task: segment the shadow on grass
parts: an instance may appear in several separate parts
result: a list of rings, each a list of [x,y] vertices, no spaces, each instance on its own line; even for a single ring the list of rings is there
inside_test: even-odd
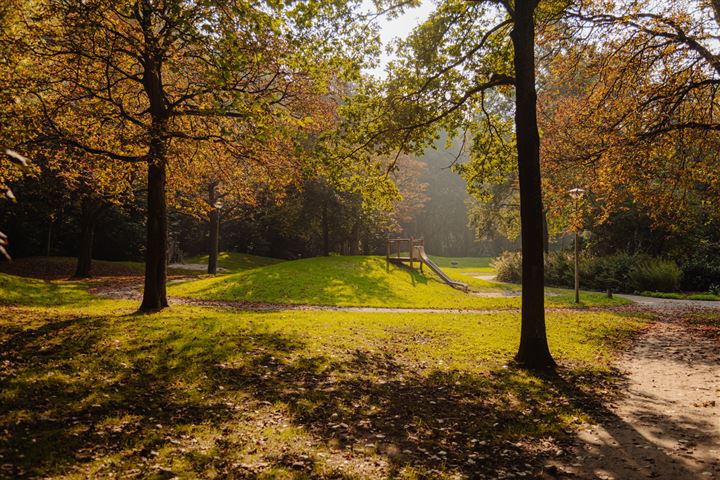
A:
[[[2,328],[0,422],[1,476],[32,477],[79,472],[84,476],[171,477],[179,475],[251,478],[278,474],[293,478],[373,478],[415,474],[434,478],[458,474],[473,478],[496,478],[500,472],[540,477],[545,460],[543,454],[580,414],[601,421],[619,421],[598,402],[596,388],[610,381],[609,376],[578,369],[555,376],[535,376],[509,367],[484,374],[441,370],[429,365],[401,363],[388,354],[356,349],[330,356],[310,351],[298,337],[267,332],[252,322],[238,330],[217,332],[209,322],[189,332],[146,317],[108,318],[85,317],[52,322],[30,330]],[[681,425],[665,425],[670,419],[657,419],[666,428],[687,428]]]

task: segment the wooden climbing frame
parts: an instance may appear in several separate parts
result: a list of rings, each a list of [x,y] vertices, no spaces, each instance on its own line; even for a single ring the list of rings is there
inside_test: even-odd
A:
[[[418,262],[421,272],[423,263],[420,256],[418,247],[424,247],[424,239],[409,238],[388,238],[387,243],[386,258],[387,262],[391,262],[397,264],[409,263],[410,268],[414,268],[414,263]]]

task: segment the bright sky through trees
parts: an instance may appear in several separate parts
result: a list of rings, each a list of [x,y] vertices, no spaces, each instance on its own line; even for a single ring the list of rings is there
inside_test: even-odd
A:
[[[379,65],[375,68],[368,71],[378,77],[385,77],[385,68],[387,64],[394,56],[385,50],[392,41],[398,38],[406,38],[413,29],[427,18],[435,8],[434,3],[430,0],[424,0],[419,7],[407,9],[403,14],[396,18],[388,18],[386,14],[378,18],[377,22],[380,28],[380,33],[383,49]],[[367,8],[371,11],[376,10],[371,1],[366,1]]]

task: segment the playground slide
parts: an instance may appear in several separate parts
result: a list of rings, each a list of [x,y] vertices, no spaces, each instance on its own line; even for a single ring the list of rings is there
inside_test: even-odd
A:
[[[427,255],[424,250],[424,246],[417,246],[416,249],[420,259],[434,272],[443,279],[446,283],[454,288],[460,289],[466,292],[468,291],[468,285],[464,283],[456,281],[452,279],[435,264]]]

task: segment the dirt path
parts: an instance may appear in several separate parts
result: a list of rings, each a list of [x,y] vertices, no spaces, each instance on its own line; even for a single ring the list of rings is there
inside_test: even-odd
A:
[[[558,478],[609,479],[665,479],[669,480],[694,479],[720,479],[720,341],[700,335],[677,322],[675,314],[668,310],[639,340],[634,348],[618,364],[627,374],[626,394],[616,402],[603,405],[597,419],[598,425],[587,425],[579,432],[577,445],[570,460],[559,467]]]

